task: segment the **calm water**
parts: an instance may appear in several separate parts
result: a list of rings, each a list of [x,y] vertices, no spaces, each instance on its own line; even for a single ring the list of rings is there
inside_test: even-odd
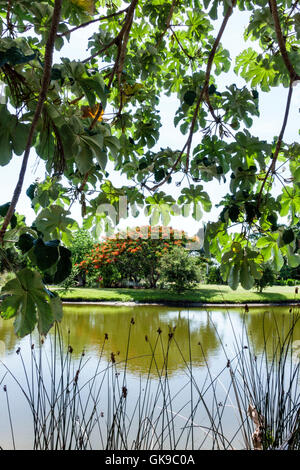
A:
[[[108,426],[115,406],[112,399],[113,393],[122,394],[122,387],[126,387],[126,413],[130,424],[130,417],[154,408],[159,411],[165,406],[167,415],[174,418],[174,431],[181,436],[181,447],[189,447],[188,441],[192,431],[195,445],[210,448],[211,438],[205,426],[210,427],[200,396],[210,403],[218,403],[222,416],[222,430],[237,449],[243,447],[241,435],[235,435],[239,419],[236,404],[228,397],[231,390],[229,370],[226,366],[229,358],[234,363],[237,350],[247,346],[251,346],[259,359],[267,341],[268,356],[272,357],[275,338],[286,334],[291,324],[293,313],[286,307],[251,309],[247,314],[240,308],[205,310],[199,308],[189,309],[152,306],[139,306],[131,307],[117,306],[69,305],[64,307],[64,318],[60,328],[64,345],[63,352],[71,360],[68,371],[69,382],[73,379],[79,369],[82,400],[87,399],[89,403],[97,401],[98,423],[102,419],[104,430]],[[34,360],[38,362],[40,347],[38,335],[19,340],[15,337],[12,322],[0,320],[0,446],[5,449],[13,447],[7,408],[9,402],[13,424],[15,444],[17,448],[32,448],[32,416],[28,404],[16,381],[28,392],[37,377]],[[53,350],[59,347],[52,330],[42,346],[44,380],[49,385],[55,381],[62,367],[67,375],[66,361],[64,367],[58,353],[55,369],[53,363]],[[101,448],[99,433],[95,431],[91,438],[93,448]],[[135,440],[136,430],[133,418],[128,433],[128,439]],[[300,321],[294,332],[294,344],[300,344]],[[67,346],[71,346],[72,353],[67,355]],[[91,380],[96,373],[98,384]],[[193,406],[197,411],[191,420]],[[155,441],[155,432],[148,446]],[[164,447],[173,446],[165,440]],[[244,326],[248,333],[248,345]],[[27,371],[27,377],[24,371],[24,363]],[[297,353],[292,358],[297,361]],[[212,380],[215,386],[209,386]],[[7,393],[2,389],[6,385]],[[142,401],[141,396],[148,397]]]

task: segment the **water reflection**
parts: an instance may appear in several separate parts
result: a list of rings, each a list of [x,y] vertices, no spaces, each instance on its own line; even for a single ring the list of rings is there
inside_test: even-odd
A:
[[[241,323],[244,323],[251,344],[257,355],[262,353],[266,348],[268,353],[269,357],[273,357],[274,345],[279,337],[282,343],[283,342],[292,326],[293,322],[298,321],[294,330],[293,341],[296,341],[300,339],[300,320],[296,321],[299,316],[299,309],[290,309],[288,307],[272,309],[273,308],[254,310],[246,315],[240,314]]]
[[[155,350],[156,368],[162,370],[167,361],[168,369],[170,373],[181,370],[186,367],[186,363],[191,357],[195,366],[205,365],[205,358],[212,358],[217,352],[220,346],[214,326],[207,312],[197,312],[197,321],[195,321],[194,315],[182,310],[170,310],[169,308],[145,307],[118,308],[117,313],[114,307],[100,307],[81,306],[74,311],[74,307],[69,306],[65,308],[65,315],[62,329],[65,339],[70,329],[72,346],[78,355],[84,347],[95,352],[102,347],[103,340],[107,334],[108,339],[103,353],[109,361],[113,352],[117,361],[122,361],[127,357],[132,358],[128,363],[128,367],[131,372],[148,373],[149,369],[149,360]]]
[[[99,413],[109,420],[115,397],[111,392],[121,393],[125,375],[124,358],[129,358],[126,364],[126,392],[129,398],[126,410],[129,416],[134,416],[137,403],[143,404],[153,400],[154,409],[160,414],[166,395],[168,397],[167,416],[174,410],[178,410],[175,426],[180,435],[182,427],[186,425],[186,434],[182,438],[190,436],[189,418],[191,414],[191,402],[196,406],[195,423],[202,423],[203,429],[196,428],[195,441],[200,445],[206,435],[203,430],[210,426],[210,420],[201,404],[204,396],[208,410],[218,408],[222,414],[222,429],[237,448],[242,448],[237,410],[232,393],[230,372],[226,365],[228,356],[231,360],[235,354],[235,341],[246,344],[245,326],[254,350],[258,355],[264,351],[267,337],[267,355],[273,356],[273,339],[284,338],[297,311],[286,308],[266,309],[251,309],[246,313],[241,309],[183,309],[153,306],[126,307],[122,306],[66,305],[60,330],[66,350],[68,345],[72,346],[72,356],[75,361],[70,361],[70,371],[66,373],[66,362],[57,355],[59,361],[54,361],[50,350],[55,342],[54,328],[50,332],[42,348],[43,382],[46,391],[51,390],[54,374],[60,384],[61,375],[72,384],[80,368],[79,380],[81,388],[80,405],[85,407],[91,397],[99,397]],[[10,425],[7,412],[3,386],[7,386],[16,426],[16,437],[22,448],[32,448],[32,420],[30,406],[26,408],[21,391],[7,371],[6,366],[26,388],[39,378],[31,357],[39,358],[39,337],[34,333],[30,339],[37,346],[31,350],[29,338],[17,339],[13,330],[13,321],[0,321],[0,423],[0,445],[4,448],[12,448],[8,430]],[[294,330],[294,341],[300,341],[300,321]],[[83,349],[85,350],[84,367],[79,366]],[[112,367],[111,354],[121,365]],[[95,448],[99,448],[99,437],[97,433],[94,440]],[[190,360],[192,365],[193,381],[189,376]],[[93,380],[96,375],[100,383],[94,387]],[[134,441],[136,428],[133,424],[131,432]],[[166,389],[162,385],[162,379],[167,376]],[[155,349],[155,361],[151,361],[151,354]],[[25,380],[24,364],[29,379]],[[98,369],[98,359],[102,355],[101,364]],[[210,449],[211,441],[204,444]],[[21,353],[15,354],[20,345]],[[64,366],[64,374],[59,372]],[[96,392],[98,385],[101,393]]]
[[[296,312],[285,307],[250,309],[248,313],[241,309],[218,309],[211,310],[174,308],[158,306],[136,306],[132,307],[122,306],[64,305],[64,319],[60,327],[65,345],[72,344],[74,358],[79,358],[83,350],[96,357],[105,342],[104,357],[110,362],[112,352],[118,363],[129,357],[128,368],[132,373],[145,374],[149,373],[149,359],[154,349],[157,370],[162,370],[167,360],[169,373],[181,372],[192,359],[193,367],[202,367],[207,363],[212,364],[220,354],[221,349],[228,347],[228,354],[232,349],[232,345],[237,339],[243,343],[243,325],[245,326],[254,349],[258,354],[264,350],[266,338],[269,338],[267,345],[272,356],[272,338],[280,334],[284,337]],[[13,352],[21,343],[14,334],[12,321],[0,320],[0,340],[2,356]],[[295,340],[300,340],[300,321],[295,329]],[[39,343],[38,336],[33,334],[33,342]],[[53,337],[53,330],[48,335]]]

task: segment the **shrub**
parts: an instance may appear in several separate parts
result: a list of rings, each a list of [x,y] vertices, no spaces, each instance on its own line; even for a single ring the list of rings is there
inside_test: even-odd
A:
[[[108,237],[101,243],[95,245],[89,254],[79,264],[79,268],[84,272],[89,275],[96,272],[105,280],[106,287],[112,286],[119,280],[123,281],[128,280],[137,283],[144,279],[148,287],[155,288],[160,276],[159,261],[162,256],[176,246],[184,246],[190,241],[195,241],[186,237],[184,232],[180,232],[168,227],[155,227],[148,226],[144,227],[137,227],[126,232],[120,232],[112,237]],[[107,273],[114,274],[110,279]]]
[[[170,284],[170,287],[177,292],[181,292],[192,287],[200,281],[201,275],[201,271],[196,257],[191,255],[187,250],[182,247],[173,247],[171,250],[162,255],[159,265],[160,276],[163,281]]]
[[[91,235],[87,230],[83,229],[79,229],[75,234],[72,241],[71,251],[72,253],[72,271],[70,275],[61,285],[66,288],[77,286],[86,286],[92,287],[95,283],[94,276],[87,273],[79,268],[79,265],[93,248],[94,244],[94,241]]]
[[[212,266],[210,267],[209,268],[207,278],[207,283],[210,284],[216,284],[223,285],[224,283],[220,271],[220,267],[218,266]]]

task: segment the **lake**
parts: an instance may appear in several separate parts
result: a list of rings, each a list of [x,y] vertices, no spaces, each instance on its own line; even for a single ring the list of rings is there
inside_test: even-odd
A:
[[[240,424],[245,418],[251,395],[249,388],[259,374],[261,378],[265,378],[267,365],[272,363],[279,339],[283,342],[299,310],[286,307],[249,307],[249,313],[240,308],[189,309],[150,305],[130,306],[64,305],[64,317],[57,333],[54,327],[42,344],[36,333],[21,340],[15,337],[12,321],[0,320],[0,446],[4,449],[33,449],[43,445],[40,434],[34,445],[34,426],[30,407],[34,406],[36,430],[43,419],[46,424],[43,438],[49,447],[62,446],[74,448],[143,448],[152,449],[243,448],[253,429],[242,430]],[[300,321],[295,326],[290,342],[293,348],[284,368],[286,374],[285,381],[288,387],[290,374],[299,364],[300,326]],[[297,399],[299,392],[298,377],[293,384],[292,396]],[[53,431],[54,423],[58,424],[60,432]],[[247,393],[236,392],[248,387]]]

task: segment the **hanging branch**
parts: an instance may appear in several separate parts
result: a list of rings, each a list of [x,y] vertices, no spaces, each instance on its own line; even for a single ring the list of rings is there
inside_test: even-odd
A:
[[[151,191],[155,191],[159,187],[167,181],[179,162],[180,162],[185,151],[187,148],[186,155],[186,173],[189,165],[189,158],[192,142],[194,130],[196,123],[201,103],[205,100],[208,93],[208,89],[213,61],[222,36],[227,25],[229,19],[236,4],[236,0],[232,0],[232,6],[228,8],[228,9],[222,23],[218,34],[213,45],[209,55],[206,69],[204,85],[203,86],[197,101],[193,116],[188,138],[180,154],[175,163],[172,167],[170,171],[167,175],[162,181],[151,188],[147,187],[145,188]]]
[[[6,23],[7,29],[10,35],[13,35],[13,31],[14,27],[12,23],[11,22],[11,6],[12,0],[8,0],[7,5]]]
[[[294,82],[300,80],[300,76],[296,73],[293,65],[290,60],[288,53],[286,49],[285,42],[282,32],[278,13],[276,0],[269,0],[269,4],[274,23],[274,26],[281,55],[289,74],[290,78],[290,83],[286,106],[283,122],[274,153],[272,157],[272,160],[264,178],[259,192],[257,205],[258,209],[261,201],[263,190],[270,175],[275,174],[276,170],[276,164],[282,143],[284,134],[286,127],[289,114]]]
[[[55,0],[55,2],[50,31],[45,50],[44,67],[41,88],[35,112],[33,118],[26,145],[18,179],[10,206],[5,217],[0,233],[0,243],[3,243],[5,233],[13,215],[21,193],[29,157],[34,134],[36,127],[38,123],[47,94],[50,82],[51,71],[53,56],[54,44],[60,19],[62,0]]]
[[[177,35],[171,25],[170,27],[170,31],[171,29],[172,34],[176,41],[179,47],[189,60],[194,61],[196,58],[196,56],[192,56],[188,53],[179,40],[177,36]]]
[[[100,55],[114,45],[116,45],[119,47],[120,43],[122,43],[124,34],[127,28],[129,23],[133,17],[136,6],[138,2],[138,0],[133,0],[132,2],[126,10],[127,12],[124,22],[124,24],[121,30],[117,36],[110,41],[112,42],[109,43],[100,50],[95,53],[86,59],[85,58],[82,62],[83,64],[86,63]]]

